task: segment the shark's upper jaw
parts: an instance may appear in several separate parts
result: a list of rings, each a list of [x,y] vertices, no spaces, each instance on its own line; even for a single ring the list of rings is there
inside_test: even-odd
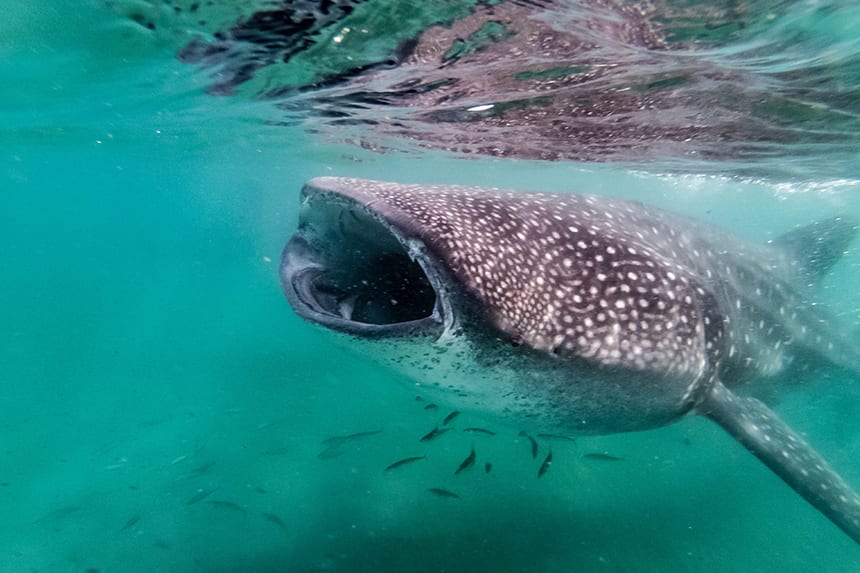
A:
[[[298,231],[283,250],[280,268],[282,289],[296,313],[305,319],[335,330],[359,336],[388,337],[442,334],[445,316],[450,312],[445,288],[438,268],[426,253],[422,243],[372,208],[372,201],[365,201],[308,186],[305,190]]]

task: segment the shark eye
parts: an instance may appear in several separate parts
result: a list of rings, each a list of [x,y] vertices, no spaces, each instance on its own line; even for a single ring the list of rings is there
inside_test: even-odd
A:
[[[422,266],[411,257],[389,227],[357,206],[333,201],[316,200],[309,202],[302,214],[299,233],[292,239],[285,250],[281,268],[284,290],[297,312],[305,318],[333,328],[359,334],[399,334],[398,327],[438,323],[437,294]]]

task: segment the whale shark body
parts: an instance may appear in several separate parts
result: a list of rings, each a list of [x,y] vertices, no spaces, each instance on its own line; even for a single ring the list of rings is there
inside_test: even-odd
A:
[[[840,257],[858,230],[852,222],[838,217],[792,231],[767,245],[750,244],[706,224],[636,202],[590,195],[520,192],[490,188],[403,184],[329,177],[310,180],[303,189],[299,228],[285,248],[280,269],[283,290],[295,311],[305,319],[338,332],[422,384],[426,392],[457,407],[475,409],[544,430],[597,434],[650,429],[671,423],[691,413],[706,416],[721,426],[852,538],[860,544],[860,498],[814,449],[761,401],[734,392],[744,382],[778,375],[797,360],[819,359],[860,372],[860,342],[815,303],[810,288]]]

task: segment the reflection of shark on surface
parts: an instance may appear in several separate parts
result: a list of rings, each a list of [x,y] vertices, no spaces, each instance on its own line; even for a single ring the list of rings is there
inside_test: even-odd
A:
[[[797,433],[757,399],[738,396],[732,389],[747,380],[777,375],[795,360],[818,358],[860,372],[860,345],[813,302],[809,287],[837,261],[858,230],[851,222],[836,218],[791,231],[768,246],[749,244],[706,225],[640,203],[595,196],[517,192],[475,187],[405,185],[354,179],[319,178],[305,185],[299,229],[285,248],[281,265],[282,286],[293,308],[302,318],[351,335],[350,344],[362,346],[425,384],[425,392],[458,408],[478,409],[538,429],[594,434],[641,430],[666,425],[692,412],[713,419],[856,541],[860,543],[860,498]]]
[[[639,162],[678,158],[716,159],[728,157],[744,164],[762,161],[773,170],[773,154],[807,154],[810,141],[841,151],[849,134],[858,133],[858,109],[834,87],[851,68],[829,67],[830,83],[819,72],[775,74],[757,58],[750,66],[727,65],[713,54],[717,50],[749,39],[744,33],[772,20],[782,11],[770,2],[630,2],[622,0],[426,2],[387,0],[343,0],[338,2],[217,0],[190,12],[186,0],[166,0],[188,18],[183,38],[193,38],[177,53],[181,60],[213,71],[210,94],[249,96],[279,102],[270,124],[304,125],[321,139],[351,142],[376,151],[422,147],[468,154],[548,160],[625,161]]]

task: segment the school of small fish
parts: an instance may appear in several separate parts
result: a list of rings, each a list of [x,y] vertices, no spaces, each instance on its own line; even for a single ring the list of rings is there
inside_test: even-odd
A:
[[[455,422],[461,418],[461,412],[455,410],[449,412],[434,424],[431,429],[416,440],[426,448],[431,448],[434,441],[444,435],[461,433],[481,440],[497,436],[498,432],[487,428],[476,426],[455,427]],[[322,450],[316,455],[319,460],[328,460],[347,454],[360,452],[366,441],[382,433],[382,429],[374,429],[328,437],[321,441]],[[251,515],[255,513],[249,505],[240,504],[225,498],[214,498],[218,487],[196,487],[185,500],[184,504],[190,511],[193,506],[205,506],[217,511],[238,515]],[[553,463],[552,442],[564,442],[575,443],[576,439],[568,436],[542,433],[533,435],[521,430],[515,438],[516,442],[524,441],[533,460],[537,460],[542,443],[547,444],[546,453],[536,472],[537,478],[543,478],[549,471]],[[494,467],[491,460],[482,459],[473,441],[466,456],[452,472],[455,477],[483,466],[483,475],[490,474]],[[397,473],[420,463],[432,463],[433,458],[429,450],[425,452],[395,460],[382,469],[383,473]],[[178,483],[208,477],[216,466],[217,461],[209,459],[175,477]],[[52,510],[35,522],[59,522],[77,514],[81,511],[82,507],[69,505]],[[146,511],[136,511],[117,529],[118,533],[127,534],[146,525]],[[441,499],[458,500],[463,496],[453,487],[432,486],[423,488],[425,493]],[[258,516],[280,530],[290,531],[290,524],[279,515],[270,511],[259,511]],[[264,459],[286,456],[293,451],[291,447],[280,445],[259,451],[257,457]],[[603,451],[582,453],[582,459],[598,462],[620,462],[622,458]],[[186,465],[194,457],[187,455],[181,455],[168,462],[167,467]],[[422,403],[422,409],[430,414],[439,411],[439,406],[416,396],[416,401]],[[267,490],[258,485],[248,484],[248,488],[258,494],[268,494]],[[168,550],[172,545],[162,540],[155,540],[155,547]],[[139,489],[134,485],[130,485],[129,489]]]
[[[525,431],[520,431],[517,437],[525,440],[532,459],[537,460],[541,446],[540,442],[561,442],[576,443],[576,438],[559,434],[539,433],[534,436]],[[455,410],[448,413],[428,431],[418,439],[418,443],[425,444],[433,442],[449,432],[458,432],[453,423],[462,415],[460,411]],[[339,447],[379,433],[379,431],[372,431],[353,434],[326,439],[322,444],[328,448],[319,455],[320,459],[326,459],[333,456],[324,455],[334,442]],[[417,462],[433,461],[430,454],[426,452],[422,454],[410,456],[393,461],[383,469],[384,474],[413,465]],[[478,452],[473,442],[468,454],[452,473],[457,476],[472,469],[478,465]],[[615,462],[624,459],[605,452],[588,452],[582,455],[582,459],[601,462]],[[536,472],[537,478],[541,478],[549,472],[553,463],[553,450],[549,446],[545,455]],[[458,431],[469,435],[492,437],[497,435],[497,431],[477,426],[468,426]],[[440,487],[427,487],[426,491],[438,497],[453,499],[459,499],[461,495],[451,490]],[[439,410],[439,405],[427,402],[422,396],[416,396],[416,402],[421,403],[424,411],[433,412]],[[489,474],[493,468],[492,462],[486,459],[483,463],[484,474]],[[339,448],[338,455],[345,452]]]

